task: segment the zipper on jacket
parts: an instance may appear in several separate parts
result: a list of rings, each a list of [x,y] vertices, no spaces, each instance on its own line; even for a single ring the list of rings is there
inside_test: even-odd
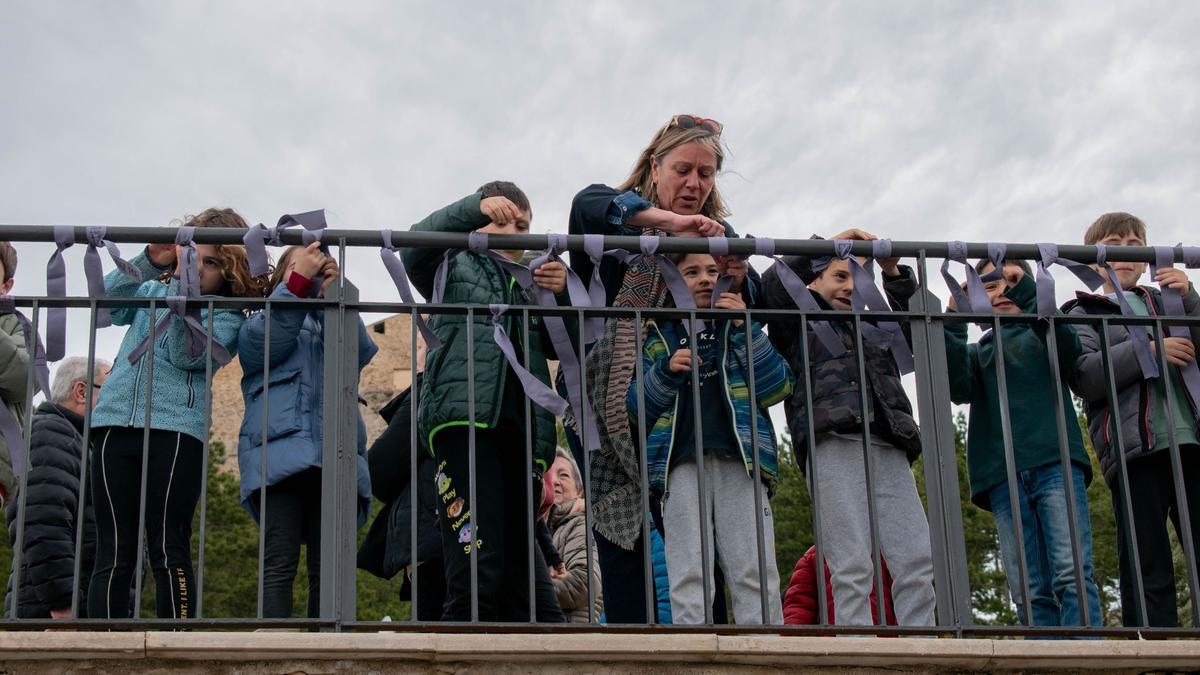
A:
[[[726,347],[730,338],[731,322],[725,322],[721,341],[718,346],[719,363],[722,380],[722,389],[723,397],[727,405],[728,416],[732,426],[732,432],[748,476],[753,480],[753,458],[748,459],[737,422],[736,410],[728,389],[727,356]],[[750,414],[754,414],[757,412],[751,409]]]
[[[664,467],[663,488],[665,499],[668,492],[670,464],[677,435],[677,426],[679,419],[679,413],[681,404],[679,395],[677,395],[672,413],[672,421],[670,439],[668,444],[666,460]],[[662,332],[659,329],[656,323],[652,323],[651,325],[668,351],[668,358],[670,354],[670,346]],[[648,430],[642,430],[638,433],[648,433]],[[644,390],[645,382],[640,383]],[[643,371],[643,378],[647,374]],[[641,353],[637,356],[641,359]]]

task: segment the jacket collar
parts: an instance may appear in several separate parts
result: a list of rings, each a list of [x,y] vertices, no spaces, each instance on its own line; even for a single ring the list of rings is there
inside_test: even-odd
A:
[[[78,432],[82,434],[84,424],[84,420],[83,416],[59,404],[46,401],[40,404],[36,413],[54,414],[65,418],[73,425]]]

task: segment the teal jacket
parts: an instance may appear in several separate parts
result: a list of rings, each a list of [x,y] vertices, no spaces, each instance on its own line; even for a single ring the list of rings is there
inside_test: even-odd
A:
[[[703,420],[703,424],[733,424],[748,475],[752,475],[754,448],[757,444],[761,476],[770,486],[778,473],[778,454],[774,429],[766,409],[791,395],[795,382],[791,370],[757,323],[751,323],[754,359],[753,363],[757,409],[752,412],[757,418],[757,441],[751,433],[751,405],[748,381],[749,365],[745,326],[734,327],[731,321],[722,321],[718,357],[722,365],[720,376],[725,388],[728,418],[721,420]],[[677,425],[693,423],[681,414],[681,396],[690,395],[691,373],[670,371],[668,363],[683,330],[681,323],[647,321],[647,336],[643,344],[643,362],[645,419],[650,426],[646,448],[649,486],[660,495],[666,490]],[[631,382],[626,399],[632,425],[637,429],[638,413],[638,387],[642,386],[635,377]]]
[[[493,327],[488,304],[532,305],[532,301],[493,259],[464,250],[451,254],[443,303],[448,304],[476,305],[472,323],[472,343],[467,341],[467,313],[434,314],[428,324],[442,344],[428,351],[419,402],[419,430],[432,452],[436,447],[438,432],[450,428],[470,425],[468,389],[468,350],[473,351],[475,423],[477,429],[496,429],[500,422],[507,391],[511,398],[509,406],[521,406],[524,399],[516,400],[522,391],[507,363],[493,336]],[[470,232],[488,225],[489,219],[480,212],[481,193],[472,194],[435,212],[411,227],[412,231]],[[446,250],[430,248],[406,248],[402,257],[414,286],[427,298],[431,298],[434,277]],[[534,463],[540,474],[553,462],[557,440],[554,416],[533,404],[534,442]],[[543,338],[540,318],[530,315],[529,360],[524,367],[545,383],[550,384],[547,355],[553,352],[548,339]],[[513,343],[519,359],[524,354],[521,314],[514,311],[501,316],[502,326]]]
[[[1061,400],[1056,402],[1046,340],[1047,322],[1034,323],[1002,323],[1005,370],[1015,467],[1018,472],[1061,461],[1055,410],[1060,406],[1064,409],[1068,444],[1072,461],[1084,471],[1085,483],[1091,483],[1092,472],[1066,381],[1082,349],[1074,326],[1056,322],[1056,339],[1062,391]],[[989,329],[976,344],[967,344],[968,325],[964,322],[945,322],[945,337],[951,398],[955,403],[970,404],[967,444],[967,464],[973,503],[986,510],[992,510],[988,494],[992,488],[1007,481],[1007,475],[995,362],[994,335]],[[1036,286],[1030,275],[1026,275],[1004,294],[1026,313],[1036,313]]]
[[[183,321],[173,317],[170,328],[155,345],[149,428],[180,432],[201,440],[206,439],[208,430],[204,428],[204,405],[210,393],[206,375],[206,352],[195,358],[190,357],[186,346]],[[152,324],[148,306],[113,308],[112,313],[113,325],[129,325],[110,373],[101,390],[98,403],[92,415],[92,426],[146,427],[146,408],[148,351],[135,363],[129,363],[129,355],[151,332],[153,328],[169,311],[163,301],[156,308],[156,315]],[[106,294],[115,297],[164,297],[181,294],[178,280],[172,278],[168,284],[158,280],[165,270],[155,266],[143,252],[129,261],[143,273],[144,281],[140,283],[116,269],[105,277]],[[213,341],[224,346],[231,356],[236,355],[239,329],[245,317],[241,311],[217,309],[212,318]],[[207,310],[200,310],[201,323],[207,328],[210,319]],[[218,366],[214,361],[214,373]]]

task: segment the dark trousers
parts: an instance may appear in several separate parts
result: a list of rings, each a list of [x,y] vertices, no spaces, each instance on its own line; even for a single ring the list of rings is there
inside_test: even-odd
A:
[[[319,612],[320,579],[321,470],[315,466],[267,487],[265,520],[263,576],[263,618],[291,618],[293,609],[293,585],[299,562],[301,545],[306,546],[307,587],[307,617],[316,618]],[[257,506],[260,499],[260,491],[255,490],[251,498]]]
[[[435,440],[437,496],[445,556],[447,596],[443,620],[468,622],[471,618],[471,586],[470,552],[476,550],[478,608],[480,621],[528,621],[530,560],[528,543],[534,516],[527,509],[526,490],[534,490],[535,505],[542,491],[541,481],[536,481],[525,459],[524,432],[519,429],[476,430],[476,504],[470,504],[468,434],[465,427],[442,430]],[[556,599],[545,561],[538,546],[534,546],[535,611],[538,622],[563,622],[564,617]]]
[[[645,553],[642,538],[638,537],[633,551],[626,550],[606,538],[598,532],[593,532],[600,568],[606,622],[612,624],[647,624],[646,603]],[[653,579],[650,578],[651,596],[653,600]]]
[[[426,561],[419,565],[417,573],[416,596],[417,603],[416,620],[426,622],[435,622],[441,620],[443,616],[447,590],[444,564],[442,559],[438,558]],[[411,590],[412,581],[410,576],[404,583]],[[404,594],[402,589],[402,600]]]
[[[190,550],[193,517],[200,493],[203,464],[203,445],[200,440],[182,433],[151,429],[149,439],[145,509],[146,554],[156,585],[156,613],[159,618],[192,618],[195,612],[194,579]],[[95,618],[124,618],[131,615],[131,586],[137,562],[143,439],[142,428],[106,427],[94,430],[98,439],[90,474],[97,526],[96,562],[88,593],[88,616]]]
[[[1169,627],[1178,626],[1178,619],[1173,559],[1167,527],[1168,520],[1173,525],[1179,540],[1183,541],[1180,512],[1178,507],[1169,451],[1160,451],[1127,463],[1130,497],[1133,508],[1133,529],[1135,533],[1144,593],[1143,598],[1149,626]],[[1138,609],[1133,560],[1128,549],[1129,534],[1123,503],[1123,494],[1119,484],[1113,488],[1113,507],[1116,520],[1123,622],[1124,626],[1142,626]],[[1194,445],[1180,446],[1180,452],[1193,550],[1200,550],[1200,447]]]

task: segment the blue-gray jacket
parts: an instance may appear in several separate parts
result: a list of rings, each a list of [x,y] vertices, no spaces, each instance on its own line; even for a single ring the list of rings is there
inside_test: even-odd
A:
[[[267,433],[267,482],[269,486],[311,467],[321,467],[323,433],[323,384],[324,371],[323,312],[274,308],[271,312],[269,387],[267,395],[269,414]],[[238,444],[238,458],[240,473],[240,496],[244,507],[257,519],[259,503],[250,497],[261,485],[261,461],[263,418],[264,363],[266,323],[265,312],[258,312],[245,321],[239,332],[238,347],[244,375],[241,384],[245,408]],[[366,429],[360,415],[358,422],[358,453],[357,468],[358,524],[363,526],[369,513],[371,489],[366,453]],[[360,371],[378,351],[360,318],[359,327],[358,366]],[[282,282],[272,294],[271,298],[296,299]]]
[[[157,342],[154,350],[152,395],[150,401],[150,428],[184,433],[202,441],[209,433],[204,427],[204,407],[209,391],[206,381],[206,355],[203,351],[195,359],[188,354],[183,320],[173,317],[171,326]],[[130,354],[152,331],[149,307],[114,307],[112,313],[113,325],[129,325],[109,376],[103,385],[91,421],[92,428],[108,426],[145,427],[147,359],[145,353],[133,365],[129,361]],[[178,279],[171,279],[168,285],[158,280],[165,270],[154,265],[143,252],[129,261],[142,272],[144,281],[140,283],[116,269],[105,277],[105,288],[109,297],[164,297],[181,295]],[[240,310],[217,309],[213,314],[213,341],[222,345],[232,355],[236,355],[238,331],[245,318]],[[155,326],[168,312],[166,302],[156,305]],[[208,310],[200,310],[201,325],[207,326],[209,322]],[[214,373],[219,366],[213,363]]]

